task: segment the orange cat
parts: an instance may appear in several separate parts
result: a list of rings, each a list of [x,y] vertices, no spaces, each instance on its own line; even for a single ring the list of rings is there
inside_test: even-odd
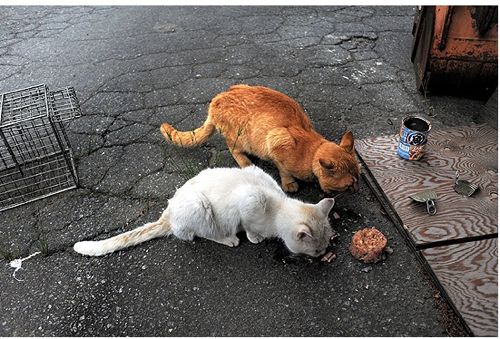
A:
[[[311,122],[299,104],[288,96],[277,91],[265,87],[257,86],[237,85],[230,87],[229,91],[218,94],[210,103],[207,118],[203,125],[193,131],[180,132],[167,123],[163,123],[160,129],[167,141],[183,147],[190,147],[199,145],[206,141],[217,129],[224,137],[231,153],[241,168],[252,164],[246,154],[252,154],[262,159],[273,161],[279,170],[282,188],[288,192],[298,191],[298,185],[294,178],[310,181],[317,177],[322,190],[328,193],[332,191],[357,191],[360,168],[355,158],[353,134],[349,131],[344,134],[339,145],[324,138],[314,130]]]

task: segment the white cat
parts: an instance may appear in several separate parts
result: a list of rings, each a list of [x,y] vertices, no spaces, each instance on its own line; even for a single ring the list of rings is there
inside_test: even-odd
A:
[[[325,253],[333,232],[329,224],[328,215],[335,202],[333,198],[325,198],[315,205],[306,203],[287,197],[273,178],[256,166],[251,166],[244,168],[221,168],[205,169],[182,186],[169,201],[168,208],[164,211],[159,220],[106,240],[77,242],[74,246],[75,251],[85,255],[98,256],[113,252],[158,237],[172,234],[183,240],[192,240],[195,236],[208,239],[232,247],[240,244],[236,232],[245,231],[248,239],[253,243],[258,243],[267,238],[277,237],[282,239],[291,252],[309,255],[316,257]]]

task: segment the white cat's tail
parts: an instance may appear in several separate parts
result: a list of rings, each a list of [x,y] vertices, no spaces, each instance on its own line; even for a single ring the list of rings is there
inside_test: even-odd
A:
[[[73,248],[77,252],[84,255],[93,256],[100,256],[123,249],[127,247],[133,246],[151,239],[171,234],[170,224],[166,216],[163,216],[156,222],[149,223],[130,231],[105,240],[95,241],[84,241],[75,243]]]

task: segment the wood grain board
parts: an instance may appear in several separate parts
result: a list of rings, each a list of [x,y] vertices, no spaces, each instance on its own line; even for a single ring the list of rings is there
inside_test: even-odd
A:
[[[426,249],[421,252],[453,304],[475,336],[498,336],[498,239],[494,238]]]
[[[424,156],[420,161],[410,161],[400,158],[396,152],[399,135],[384,136],[356,141],[356,150],[384,193],[390,204],[401,220],[404,227],[417,248],[425,247],[435,242],[444,242],[495,235],[498,229],[497,195],[498,191],[498,143],[497,131],[486,125],[475,125],[434,131],[430,133]],[[424,204],[413,202],[408,196],[421,190],[433,188],[438,196],[436,202],[437,214],[433,216],[428,215]],[[471,197],[464,197],[457,194],[453,189],[455,170],[459,170],[460,178],[479,184],[480,190]]]
[[[446,297],[452,304],[475,336],[498,336],[498,199],[498,132],[487,125],[474,125],[434,131],[430,133],[424,156],[420,161],[410,161],[400,158],[397,154],[398,135],[384,136],[356,141],[356,150],[361,161],[367,167],[365,173],[367,181],[377,194],[392,220],[398,224],[417,250]],[[411,200],[408,195],[432,188],[437,194],[436,204],[437,214],[432,216],[427,214],[425,205]],[[456,193],[453,188],[457,169],[461,178],[479,184],[480,190],[471,197],[464,197]]]

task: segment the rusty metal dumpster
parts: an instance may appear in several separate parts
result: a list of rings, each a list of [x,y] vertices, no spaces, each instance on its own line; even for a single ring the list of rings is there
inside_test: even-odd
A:
[[[494,6],[424,6],[417,9],[413,28],[414,42],[411,59],[414,64],[417,84],[417,88],[424,93],[441,93],[457,95],[471,95],[486,98],[492,94],[498,83],[497,67],[498,37],[498,7]]]

